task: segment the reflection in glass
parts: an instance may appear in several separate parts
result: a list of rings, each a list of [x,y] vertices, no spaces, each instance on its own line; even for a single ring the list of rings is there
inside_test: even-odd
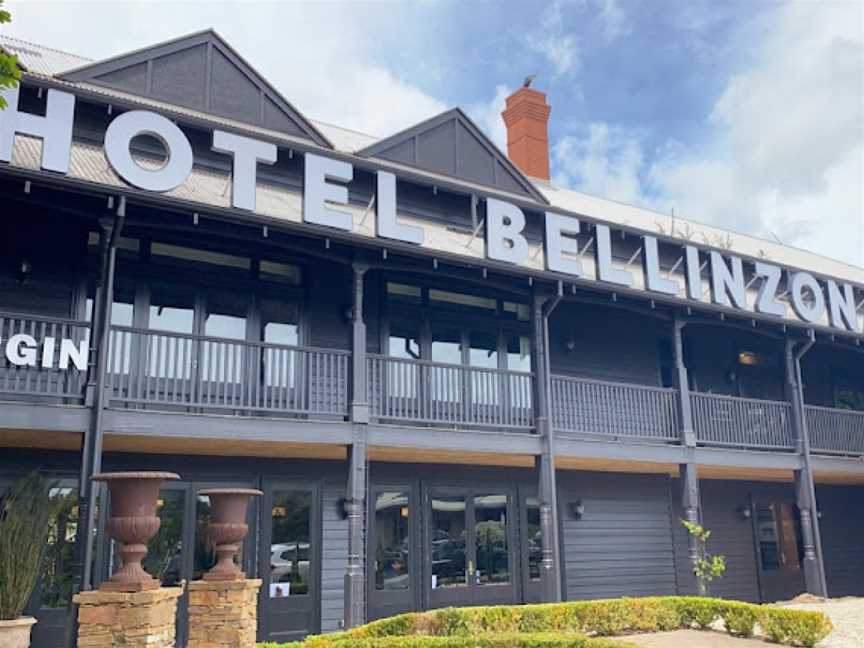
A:
[[[208,496],[196,495],[195,525],[195,544],[193,560],[193,580],[198,580],[202,578],[203,574],[216,564],[216,557],[214,547],[209,538],[207,527],[210,516],[211,504]],[[237,564],[243,565],[243,544],[242,543],[236,557]]]
[[[377,590],[405,590],[409,588],[409,502],[407,492],[382,492],[377,495],[375,509],[375,536],[377,541],[375,563],[375,586]]]
[[[308,491],[275,491],[273,497],[273,503],[271,513],[271,545],[269,594],[271,598],[305,595],[309,593],[311,556],[310,535],[312,499],[312,493]]]
[[[480,585],[505,583],[509,582],[509,558],[507,532],[507,496],[503,494],[497,495],[476,495],[474,499],[475,521],[476,565],[476,583]]]
[[[451,365],[462,365],[462,351],[461,332],[457,330],[433,330],[433,334],[431,350],[431,360],[436,363],[443,363]],[[431,375],[431,391],[433,400],[458,402],[462,401],[461,394],[461,370],[454,367],[436,367]]]
[[[542,535],[540,523],[540,515],[538,499],[535,497],[528,497],[525,504],[526,516],[529,580],[533,582],[540,581],[541,577],[542,545]]]
[[[41,579],[39,585],[41,607],[64,608],[68,607],[72,593],[75,569],[74,560],[74,550],[78,523],[77,490],[69,487],[52,488],[49,493],[51,499],[56,501],[59,508],[49,530],[45,552],[41,567]]]
[[[440,496],[432,499],[431,541],[432,547],[432,589],[463,586],[467,585],[466,572],[466,502],[463,496]]]
[[[156,535],[148,544],[148,553],[142,562],[145,570],[161,582],[162,586],[178,586],[182,579],[182,536],[185,495],[184,491],[163,489],[160,492],[157,504],[157,513],[161,522],[159,530]]]
[[[477,332],[470,332],[469,362],[470,366],[491,369],[498,369],[498,342],[497,335],[493,333]],[[498,380],[499,376],[493,373],[484,372],[471,374],[471,399],[473,404],[493,405],[498,404],[500,386]]]

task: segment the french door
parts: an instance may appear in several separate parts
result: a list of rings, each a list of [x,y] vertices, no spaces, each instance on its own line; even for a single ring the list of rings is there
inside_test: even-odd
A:
[[[320,630],[320,576],[321,554],[320,531],[320,488],[307,481],[266,481],[262,506],[261,541],[259,547],[259,569],[263,583],[259,596],[260,608],[259,638],[264,641],[287,642],[301,639]]]
[[[459,488],[432,487],[427,491],[425,507],[427,515],[425,539],[426,549],[426,595],[429,608],[506,603],[516,602],[518,598],[519,562],[516,558],[515,489],[483,486]]]

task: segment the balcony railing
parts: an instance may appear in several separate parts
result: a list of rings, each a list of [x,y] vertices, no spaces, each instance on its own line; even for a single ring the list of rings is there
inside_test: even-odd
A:
[[[854,456],[864,456],[864,412],[812,406],[805,406],[805,413],[812,452],[819,454],[832,454]]]
[[[428,361],[373,355],[367,359],[368,383],[368,397],[372,416],[380,421],[409,421],[413,423],[518,430],[530,429],[533,425],[532,390],[532,373],[435,363]]]
[[[311,415],[343,418],[347,413],[349,352],[251,342],[114,326],[111,330],[107,373],[112,402],[129,405],[137,404],[172,410]]]
[[[661,388],[622,383],[590,380],[556,375],[551,380],[551,400],[553,427],[559,432],[569,435],[612,437],[629,437],[662,442],[675,442],[679,436],[676,413],[677,392],[673,389]]]
[[[793,446],[793,435],[791,427],[791,408],[788,403],[768,400],[743,398],[701,393],[691,393],[695,431],[698,443],[706,445],[778,450],[791,450]]]
[[[0,387],[0,395],[15,398],[22,395],[27,397],[70,404],[82,404],[89,373],[89,360],[85,361],[84,370],[78,369],[68,356],[68,347],[63,349],[63,340],[68,340],[80,351],[82,347],[88,351],[83,355],[89,359],[90,324],[86,322],[56,318],[0,313]],[[5,351],[7,343],[14,335],[25,335],[31,338],[17,350],[31,357],[26,364],[17,365],[10,362]],[[50,337],[54,342],[46,346],[46,342]],[[31,348],[31,341],[37,342],[35,348]]]

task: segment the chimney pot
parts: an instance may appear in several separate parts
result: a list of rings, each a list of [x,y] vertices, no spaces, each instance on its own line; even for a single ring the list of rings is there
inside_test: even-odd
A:
[[[548,180],[550,176],[548,132],[548,120],[552,108],[546,103],[546,94],[524,85],[506,99],[506,106],[502,114],[507,130],[508,158],[528,176]]]

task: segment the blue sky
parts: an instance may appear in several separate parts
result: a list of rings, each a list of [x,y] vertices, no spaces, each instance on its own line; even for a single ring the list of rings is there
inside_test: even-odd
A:
[[[553,109],[550,125],[553,182],[586,192],[762,236],[864,266],[864,3],[854,1],[670,0],[593,0],[509,2],[376,2],[52,2],[6,0],[15,20],[5,33],[97,59],[212,26],[308,116],[384,136],[455,105],[463,107],[502,148],[506,137],[499,114],[505,97],[529,74],[538,74],[534,86],[546,92]]]

